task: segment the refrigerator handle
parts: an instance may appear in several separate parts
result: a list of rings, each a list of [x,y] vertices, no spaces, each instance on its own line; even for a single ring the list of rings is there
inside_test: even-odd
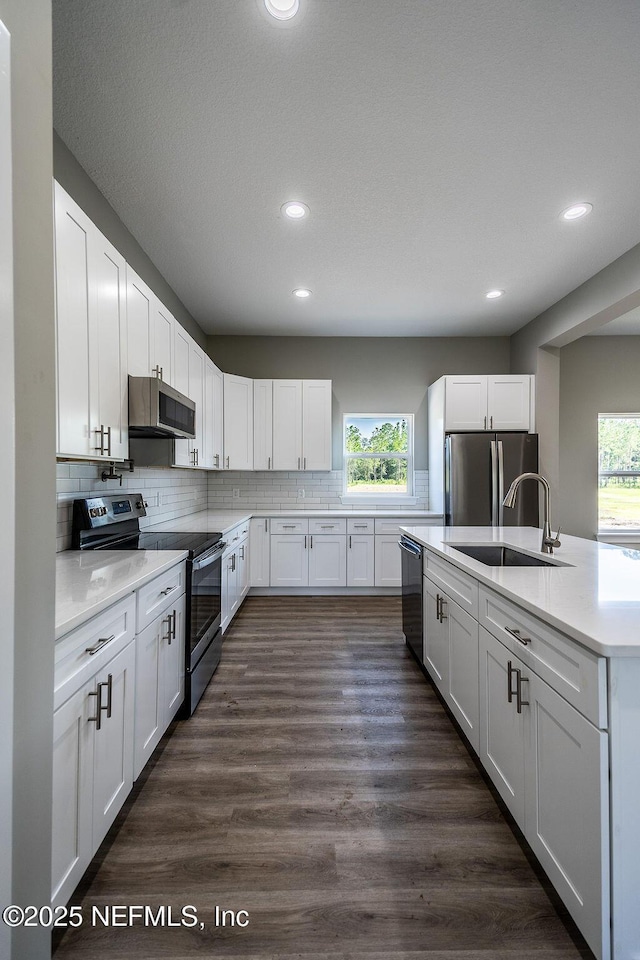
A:
[[[495,440],[490,440],[490,447],[491,471],[491,526],[497,526],[498,522],[497,497],[498,485],[498,470],[497,445]]]
[[[498,526],[503,526],[504,522],[504,508],[503,504],[504,496],[504,469],[503,444],[501,440],[496,441],[497,447],[497,457],[498,463],[497,467],[498,477],[497,496],[498,518]]]

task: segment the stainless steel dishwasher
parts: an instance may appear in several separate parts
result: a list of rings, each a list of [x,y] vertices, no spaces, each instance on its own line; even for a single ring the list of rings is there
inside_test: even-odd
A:
[[[408,647],[421,666],[423,662],[423,550],[420,545],[405,535],[401,535],[401,539],[398,541],[402,558],[402,611],[403,629]]]

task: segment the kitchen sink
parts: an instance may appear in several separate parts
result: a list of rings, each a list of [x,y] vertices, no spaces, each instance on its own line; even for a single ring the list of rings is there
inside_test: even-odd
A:
[[[529,555],[506,545],[494,544],[487,545],[483,544],[455,544],[450,542],[446,544],[453,549],[489,566],[499,566],[503,567],[520,566],[548,567],[567,566],[564,562]]]

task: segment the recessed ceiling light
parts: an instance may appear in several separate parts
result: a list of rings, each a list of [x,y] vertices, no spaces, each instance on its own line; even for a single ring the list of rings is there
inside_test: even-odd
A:
[[[562,219],[570,221],[584,217],[591,212],[593,208],[591,204],[586,202],[580,202],[569,207],[562,211],[561,216]]]
[[[503,296],[505,291],[503,290],[496,289],[489,291],[486,295],[486,299],[495,299],[499,298]]]
[[[282,213],[288,218],[294,220],[299,220],[307,217],[310,211],[307,205],[298,201],[289,201],[281,206]]]
[[[299,0],[264,0],[265,6],[268,12],[274,17],[280,20],[287,20],[293,17],[298,12],[299,6]]]
[[[294,296],[300,299],[305,299],[311,297],[311,291],[306,288],[298,288],[292,291]]]

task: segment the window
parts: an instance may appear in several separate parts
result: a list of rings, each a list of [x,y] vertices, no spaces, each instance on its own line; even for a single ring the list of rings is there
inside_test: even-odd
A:
[[[599,457],[598,524],[600,531],[607,530],[622,532],[640,529],[640,414],[600,414],[598,418],[598,451]]]
[[[413,417],[409,415],[383,415],[352,414],[344,416],[344,455],[345,495],[350,496],[367,496],[371,498],[381,495],[386,499],[395,496],[411,496],[413,492]]]

